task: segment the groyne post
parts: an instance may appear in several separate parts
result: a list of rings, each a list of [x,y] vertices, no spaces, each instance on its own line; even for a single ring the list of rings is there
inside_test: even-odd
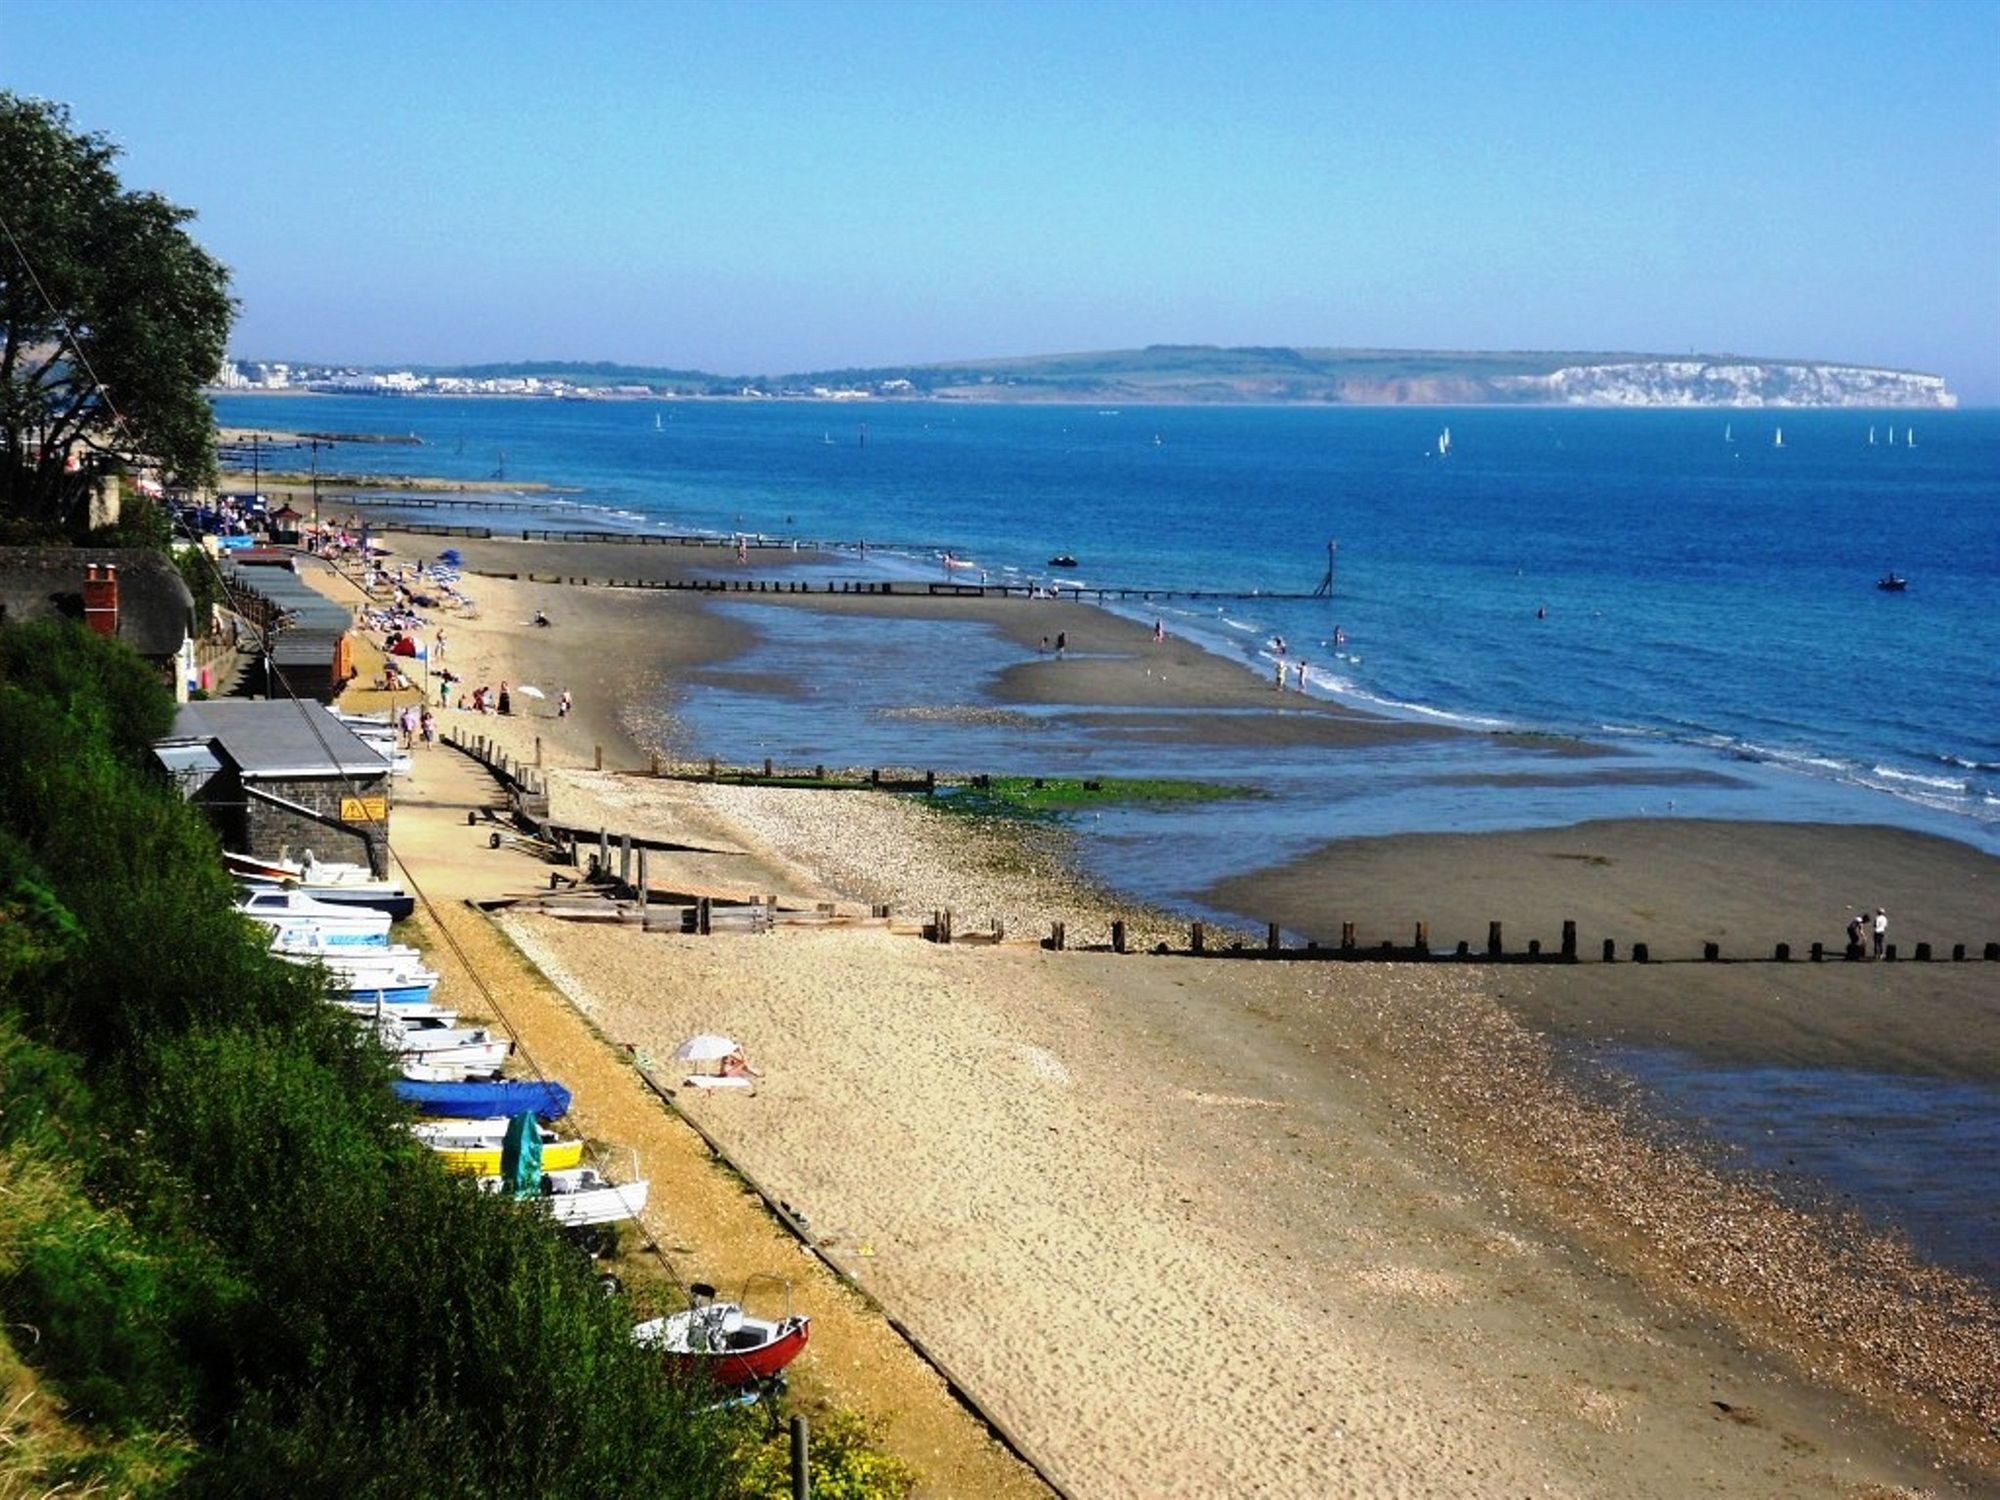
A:
[[[1198,957],[1205,952],[1205,931],[1204,924],[1198,920],[1190,923],[1190,952]]]
[[[1123,920],[1114,920],[1111,925],[1111,942],[1113,953],[1122,954],[1126,953],[1127,938],[1126,925]]]
[[[540,735],[535,735],[534,740],[534,765],[539,768],[544,764],[543,743]]]
[[[1616,940],[1611,938],[1604,938],[1602,945],[1602,962],[1613,965],[1616,961]]]
[[[1279,923],[1271,922],[1267,924],[1266,954],[1275,955],[1281,951],[1281,936]]]
[[[1051,951],[1064,951],[1066,944],[1065,924],[1059,921],[1052,923],[1050,936],[1046,943]]]
[[[1650,962],[1649,944],[1642,942],[1635,942],[1632,946],[1632,959],[1634,963],[1643,964]]]
[[[696,930],[698,935],[705,936],[711,935],[712,927],[712,915],[711,898],[705,896],[697,897],[696,908]]]
[[[1703,944],[1703,962],[1718,962],[1720,957],[1719,944],[1711,941]]]
[[[1340,949],[1343,953],[1352,953],[1357,948],[1356,923],[1349,921],[1344,921],[1341,925]]]
[[[1775,945],[1773,956],[1774,961],[1780,963],[1788,963],[1791,958],[1791,948],[1789,944],[1784,942],[1780,942]]]
[[[1430,942],[1429,924],[1423,920],[1415,923],[1413,942],[1414,956],[1420,959],[1429,958]]]
[[[1931,943],[1926,941],[1917,943],[1914,952],[1914,960],[1920,962],[1932,962],[1933,952]]]
[[[643,847],[638,851],[637,862],[637,899],[643,927],[645,914],[649,901],[648,851]]]
[[[1561,956],[1564,961],[1573,963],[1577,961],[1578,955],[1576,922],[1570,919],[1565,919],[1562,924]]]
[[[620,835],[620,884],[629,887],[631,883],[632,867],[632,841],[630,833]]]
[[[594,769],[600,773],[603,769],[604,757],[602,744],[594,746]]]
[[[1489,922],[1489,931],[1487,945],[1488,956],[1497,957],[1503,954],[1503,930],[1502,923],[1498,920]]]

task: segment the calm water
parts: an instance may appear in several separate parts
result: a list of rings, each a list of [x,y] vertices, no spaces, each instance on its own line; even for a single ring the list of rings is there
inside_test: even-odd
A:
[[[1809,1180],[1827,1196],[1902,1231],[1925,1258],[1965,1271],[2000,1292],[2000,1133],[2000,1087],[1988,1083],[1905,1077],[1839,1069],[1718,1066],[1663,1048],[1600,1049],[1598,1059],[1639,1080],[1656,1108],[1713,1134],[1737,1161],[1779,1181]]]
[[[1405,713],[1590,735],[1749,777],[1757,804],[1701,808],[1724,815],[1879,819],[2000,846],[2000,411],[1900,413],[1917,445],[1887,447],[1885,414],[1859,411],[1756,413],[1654,411],[956,407],[942,404],[875,405],[244,398],[217,401],[226,423],[422,434],[424,448],[342,446],[329,461],[344,470],[415,471],[561,484],[575,523],[871,541],[866,567],[942,576],[937,550],[974,560],[994,578],[1044,575],[1051,554],[1074,554],[1082,583],[1310,591],[1339,541],[1334,602],[1248,601],[1225,608],[1161,609],[1170,628],[1252,658],[1278,633],[1343,695]],[[1416,821],[1505,821],[1448,798]],[[1536,805],[1514,822],[1606,812],[1586,795],[1578,813]],[[1890,568],[1912,580],[1901,596],[1872,586]],[[1451,426],[1451,458],[1434,456],[1436,434]]]

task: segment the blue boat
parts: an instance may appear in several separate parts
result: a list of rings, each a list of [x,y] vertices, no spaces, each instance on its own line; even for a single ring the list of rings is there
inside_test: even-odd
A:
[[[552,1081],[524,1080],[431,1083],[399,1080],[392,1085],[398,1096],[416,1105],[421,1114],[452,1117],[486,1118],[532,1112],[545,1121],[557,1120],[568,1111],[571,1095],[565,1087]]]
[[[425,981],[377,986],[365,985],[359,983],[338,992],[337,998],[364,1004],[403,1005],[422,1004],[428,1001],[434,992],[437,980],[433,977]]]

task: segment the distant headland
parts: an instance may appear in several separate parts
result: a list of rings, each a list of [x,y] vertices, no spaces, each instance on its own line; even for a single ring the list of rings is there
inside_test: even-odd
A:
[[[1155,345],[1143,349],[744,376],[602,362],[529,362],[465,366],[388,368],[227,360],[213,389],[386,395],[483,395],[597,399],[687,398],[958,401],[1129,404],[1548,405],[1615,407],[1956,407],[1958,400],[1940,375],[1809,359],[1571,351],[1506,352]]]

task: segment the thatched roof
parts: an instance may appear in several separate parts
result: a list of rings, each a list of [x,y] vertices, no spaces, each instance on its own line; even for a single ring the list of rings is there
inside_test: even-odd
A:
[[[193,597],[176,567],[164,553],[138,548],[47,547],[0,547],[0,626],[56,616],[83,620],[83,584],[89,564],[116,565],[119,587],[119,622],[116,634],[142,656],[159,660],[172,656],[195,630]]]

